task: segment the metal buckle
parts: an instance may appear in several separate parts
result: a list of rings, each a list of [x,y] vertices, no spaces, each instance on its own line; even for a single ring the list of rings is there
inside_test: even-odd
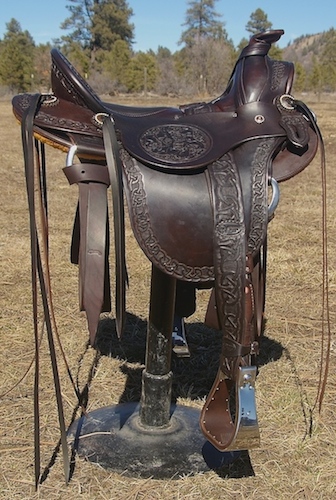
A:
[[[69,167],[73,165],[74,156],[76,155],[78,147],[76,146],[78,145],[72,145],[69,149],[69,150],[66,157],[66,167]]]
[[[104,121],[104,119],[110,116],[108,113],[103,112],[99,112],[95,114],[93,118],[95,121],[95,122],[101,126],[103,125]]]
[[[295,101],[294,97],[289,94],[284,94],[280,96],[279,101],[282,107],[287,110],[294,110],[295,108],[294,101]]]
[[[58,98],[53,94],[47,93],[41,93],[41,95],[42,99],[41,104],[45,106],[50,106],[54,105],[58,102]]]

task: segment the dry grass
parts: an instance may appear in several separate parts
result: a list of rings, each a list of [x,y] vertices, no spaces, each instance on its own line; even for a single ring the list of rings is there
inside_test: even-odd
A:
[[[335,399],[336,393],[332,377],[335,372],[336,341],[331,352],[330,376],[322,413],[313,412],[313,435],[308,436],[310,412],[316,393],[320,354],[321,272],[320,229],[320,182],[319,163],[316,159],[302,174],[282,185],[280,206],[270,228],[268,262],[267,323],[257,387],[258,408],[262,442],[261,449],[250,451],[248,460],[243,461],[223,478],[213,472],[172,480],[135,479],[109,472],[77,458],[72,482],[66,488],[62,475],[62,458],[58,456],[39,492],[35,493],[33,483],[33,439],[32,372],[13,390],[0,399],[0,418],[2,423],[0,433],[0,499],[136,499],[140,500],[244,498],[265,499],[332,499],[336,493]],[[134,335],[138,336],[139,346],[143,346],[148,304],[149,266],[134,241],[129,228],[127,232],[128,263],[130,278],[127,309],[131,312],[129,333],[121,347],[114,341],[107,348],[111,356],[101,356],[97,361],[95,351],[86,347],[87,337],[85,319],[77,311],[77,272],[68,259],[72,221],[76,203],[76,187],[70,188],[60,169],[64,166],[64,154],[48,148],[48,166],[50,201],[50,221],[52,274],[55,306],[61,338],[72,370],[82,387],[92,375],[89,398],[89,410],[116,403],[120,398],[137,399],[139,392],[139,375],[143,360],[143,347],[136,351],[131,349]],[[1,168],[1,207],[0,216],[1,238],[0,298],[1,336],[0,365],[0,394],[12,387],[26,371],[33,357],[30,286],[28,220],[19,127],[15,123],[9,103],[1,102],[0,106]],[[197,322],[203,321],[208,293],[202,292],[199,296],[197,313],[188,321],[195,333],[190,335],[196,358],[176,365],[175,395],[186,403],[200,405],[199,399],[211,385],[215,365],[212,361],[221,340],[203,333],[201,339],[207,347],[201,356],[197,349],[199,340]],[[330,283],[331,318],[334,330],[336,303],[335,276],[335,209],[336,103],[323,101],[314,105],[325,140],[328,160]],[[49,465],[59,437],[52,381],[48,358],[48,350],[45,337],[42,344],[41,413],[43,467]],[[67,423],[71,419],[75,401],[62,364],[61,371]],[[210,365],[200,380],[193,380],[191,367],[205,362]],[[109,328],[112,320],[106,320],[103,326]]]

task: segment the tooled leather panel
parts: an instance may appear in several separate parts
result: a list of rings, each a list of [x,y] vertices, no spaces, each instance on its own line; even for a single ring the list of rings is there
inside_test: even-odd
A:
[[[287,93],[290,91],[293,77],[293,69],[294,67],[292,63],[274,60],[275,61],[269,61],[269,64],[271,73],[270,90],[279,94],[283,93]],[[286,84],[287,80],[289,82]]]
[[[208,167],[208,172],[211,188],[212,202],[214,213],[214,259],[216,283],[217,310],[222,329],[227,337],[239,342],[243,340],[245,313],[245,276],[246,242],[243,203],[239,175],[232,154],[228,153]]]
[[[212,266],[196,266],[188,265],[172,257],[163,247],[157,233],[157,228],[153,228],[148,201],[147,193],[145,189],[144,178],[141,168],[137,161],[130,157],[122,147],[120,153],[124,167],[124,175],[126,179],[125,188],[128,203],[129,213],[134,234],[141,248],[152,263],[164,272],[171,276],[184,281],[197,282],[208,282],[214,280],[214,271]],[[165,176],[169,187],[169,174],[161,174]],[[162,211],[162,218],[165,216]],[[174,196],[174,192],[170,195]]]
[[[218,317],[224,335],[222,349],[228,344],[242,343],[245,330],[245,288],[246,266],[246,244],[244,213],[241,184],[238,171],[232,153],[228,153],[208,167],[208,174],[212,200],[214,223],[214,260],[216,280],[215,286]],[[209,441],[220,450],[224,450],[233,440],[235,433],[235,425],[231,416],[229,400],[230,396],[230,387],[235,377],[235,372],[238,367],[240,358],[234,351],[231,357],[225,357],[225,352],[222,352],[221,366],[201,413],[200,422],[202,430]]]
[[[213,142],[209,133],[199,127],[188,124],[167,124],[165,125],[159,125],[149,128],[143,132],[139,139],[139,142],[144,151],[156,160],[163,161],[167,163],[184,165],[186,162],[195,161],[202,158],[213,146]]]
[[[82,107],[87,107],[85,101],[83,100],[69,80],[65,77],[64,73],[60,70],[54,62],[53,62],[51,66],[51,73],[52,87],[55,92],[59,96],[61,96],[67,100],[70,100],[76,104]]]
[[[248,254],[254,255],[260,248],[264,241],[266,235],[268,219],[268,206],[267,202],[268,194],[268,175],[269,177],[268,167],[277,142],[275,138],[262,139],[256,148],[251,167],[251,187],[252,193],[251,202],[249,232],[247,246]]]
[[[55,140],[57,141],[57,131],[62,130],[72,133],[91,135],[102,137],[101,129],[94,120],[94,116],[92,112],[86,108],[80,107],[67,101],[58,99],[52,100],[52,95],[48,96],[44,96],[41,100],[41,105],[36,114],[34,120],[34,128],[39,127],[43,129],[49,129],[54,131]],[[30,107],[33,94],[21,94],[15,97],[15,104],[18,115],[22,116],[23,112]]]

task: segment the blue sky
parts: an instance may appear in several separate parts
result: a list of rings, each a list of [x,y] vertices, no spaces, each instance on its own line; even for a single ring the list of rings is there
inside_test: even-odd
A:
[[[280,46],[285,46],[296,37],[306,34],[313,34],[324,31],[336,26],[336,0],[320,0],[316,1],[308,0],[217,0],[216,9],[221,15],[230,38],[237,45],[243,37],[248,37],[244,27],[250,18],[251,13],[260,8],[266,12],[275,29],[285,29],[285,34],[280,41]],[[131,20],[135,26],[135,40],[134,49],[145,51],[151,49],[156,50],[159,46],[168,47],[172,52],[179,48],[177,43],[182,32],[187,6],[187,0],[128,0],[129,6],[133,9],[134,15]],[[69,12],[65,7],[70,3],[66,0],[54,0],[46,2],[39,0],[0,0],[1,11],[0,24],[0,39],[6,30],[6,24],[12,17],[19,21],[23,30],[28,30],[37,44],[48,42],[66,33],[59,28],[61,22],[68,16]]]

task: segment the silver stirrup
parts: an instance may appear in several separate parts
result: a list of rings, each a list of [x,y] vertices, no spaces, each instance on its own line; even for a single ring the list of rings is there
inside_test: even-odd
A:
[[[237,383],[238,384],[237,403],[237,412],[236,416],[237,422],[235,436],[230,446],[225,451],[245,450],[253,448],[259,447],[260,443],[260,436],[256,408],[255,388],[256,374],[257,370],[255,366],[250,366],[248,367],[240,367]]]
[[[173,352],[179,357],[190,357],[190,353],[186,337],[184,319],[177,316],[174,317],[174,322],[172,336]]]

